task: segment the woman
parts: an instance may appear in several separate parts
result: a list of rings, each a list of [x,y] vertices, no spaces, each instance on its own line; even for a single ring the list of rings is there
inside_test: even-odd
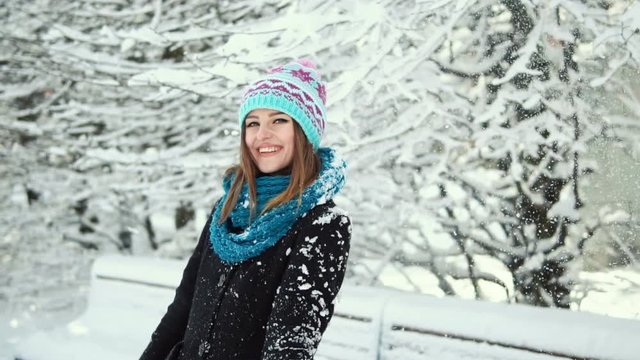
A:
[[[350,242],[350,218],[335,206],[332,198],[343,187],[346,164],[329,148],[320,148],[319,144],[326,125],[325,87],[311,62],[302,60],[275,68],[265,77],[249,86],[243,97],[239,113],[241,131],[240,164],[227,170],[223,179],[224,194],[214,207],[197,245],[185,269],[174,299],[154,333],[141,359],[209,359],[216,360],[239,359],[312,359],[333,312],[335,298],[343,281]]]

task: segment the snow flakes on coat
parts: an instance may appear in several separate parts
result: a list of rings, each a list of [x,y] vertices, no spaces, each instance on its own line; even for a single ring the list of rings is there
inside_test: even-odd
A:
[[[351,227],[349,216],[331,201],[317,206],[298,219],[289,232],[273,246],[258,256],[236,264],[227,264],[208,248],[208,224],[206,224],[198,244],[186,268],[175,298],[152,337],[151,342],[142,356],[142,360],[165,359],[169,351],[175,355],[170,359],[208,359],[212,360],[255,359],[269,360],[292,359],[311,360],[333,314],[335,300],[343,281],[350,243]]]

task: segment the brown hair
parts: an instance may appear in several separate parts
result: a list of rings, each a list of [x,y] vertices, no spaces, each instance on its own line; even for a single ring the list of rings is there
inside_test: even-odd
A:
[[[301,204],[303,191],[308,186],[319,176],[321,161],[301,128],[296,121],[293,121],[294,129],[294,142],[293,157],[290,169],[291,178],[287,189],[267,203],[262,213],[289,201],[297,196],[299,205]],[[235,206],[244,183],[248,183],[250,203],[250,218],[255,217],[256,197],[256,183],[255,178],[259,171],[252,158],[249,150],[244,140],[246,127],[242,127],[240,139],[240,163],[229,168],[224,173],[225,178],[235,173],[235,179],[230,188],[218,222],[222,223],[227,220]]]

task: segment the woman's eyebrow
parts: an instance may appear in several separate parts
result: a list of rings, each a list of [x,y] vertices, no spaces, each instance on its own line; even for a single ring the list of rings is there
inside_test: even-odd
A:
[[[288,115],[282,112],[278,111],[277,111],[269,114],[269,117],[272,117],[278,115]],[[254,119],[258,119],[259,117],[255,115],[249,115],[245,118],[248,119],[252,118]]]

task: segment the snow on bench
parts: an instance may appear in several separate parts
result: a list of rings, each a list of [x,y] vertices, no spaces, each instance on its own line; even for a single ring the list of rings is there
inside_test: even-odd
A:
[[[344,285],[336,304],[335,313],[319,347],[316,360],[436,359],[440,360],[477,359],[496,360],[605,359],[626,360],[637,359],[640,352],[640,322],[556,309],[549,309],[448,298],[439,298],[387,289]],[[17,344],[18,358],[25,360],[88,359],[136,359],[147,344],[150,335],[171,301],[185,265],[185,261],[119,256],[105,256],[97,260],[93,266],[91,287],[87,311],[79,318],[65,326],[36,334]]]
[[[354,287],[346,286],[341,293],[334,317],[319,349],[322,354],[323,346],[335,349],[353,347],[354,343],[349,333],[368,333],[370,341],[356,341],[363,354],[358,359],[436,359],[440,360],[469,359],[615,359],[624,360],[639,359],[640,345],[637,340],[640,335],[640,322],[593,314],[512,304],[506,304],[450,298],[441,298],[386,289]],[[327,357],[333,359],[355,359],[355,356],[339,357]],[[370,326],[353,326],[354,322],[365,322]],[[367,343],[371,344],[368,349],[364,349]]]

